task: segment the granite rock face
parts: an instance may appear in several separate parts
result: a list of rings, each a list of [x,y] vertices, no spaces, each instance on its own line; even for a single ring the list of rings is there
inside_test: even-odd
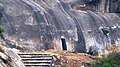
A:
[[[27,50],[34,51],[42,50],[55,49],[62,49],[61,46],[61,37],[64,37],[65,41],[66,39],[67,48],[68,50],[76,52],[84,52],[88,51],[92,46],[92,51],[97,50],[101,51],[106,49],[108,46],[116,44],[116,45],[120,44],[120,18],[118,13],[102,13],[105,12],[119,12],[119,3],[120,1],[118,0],[117,0],[114,2],[109,3],[105,4],[107,0],[98,1],[97,4],[93,5],[94,1],[95,0],[90,1],[92,0],[0,0],[0,12],[1,10],[3,16],[0,21],[0,25],[5,28],[5,38],[11,41],[19,44]],[[79,7],[87,10],[84,11],[79,9],[75,9]],[[90,7],[86,7],[89,5],[90,5]],[[114,9],[114,5],[116,5],[115,7]],[[92,10],[91,9],[94,9],[94,11]],[[100,10],[104,9],[103,10],[103,11]],[[88,8],[90,9],[86,9],[87,8]]]
[[[0,67],[25,67],[25,66],[22,62],[20,57],[16,52],[9,48],[7,48],[5,47],[0,45]]]

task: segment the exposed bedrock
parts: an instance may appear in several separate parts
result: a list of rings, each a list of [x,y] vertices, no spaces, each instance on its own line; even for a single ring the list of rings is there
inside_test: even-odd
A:
[[[83,11],[72,8],[72,5],[75,3],[80,3],[82,4],[90,2],[86,0],[84,3],[84,0],[78,1],[80,0],[34,0],[36,1],[28,0],[0,0],[0,9],[3,15],[3,16],[0,21],[0,25],[5,28],[5,30],[4,34],[6,39],[16,43],[16,42],[22,46],[26,48],[26,50],[35,51],[39,50],[58,49],[62,49],[62,45],[61,38],[63,37],[65,40],[67,46],[67,50],[73,51],[76,52],[86,52],[92,45],[94,51],[95,50],[99,50],[101,51],[105,49],[108,47],[108,46],[117,44],[116,45],[120,44],[120,18],[118,13],[107,13],[97,12],[95,11],[93,12],[89,10]]]

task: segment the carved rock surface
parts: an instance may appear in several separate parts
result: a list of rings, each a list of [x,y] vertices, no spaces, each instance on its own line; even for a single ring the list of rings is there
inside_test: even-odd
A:
[[[61,37],[64,37],[66,41],[67,47],[68,50],[76,52],[86,52],[89,48],[90,46],[94,46],[93,50],[98,50],[102,51],[102,50],[106,49],[106,46],[111,46],[107,44],[117,44],[117,46],[120,42],[120,18],[118,13],[105,13],[87,10],[86,11],[78,10],[74,9],[73,7],[77,5],[85,4],[91,2],[88,0],[33,0],[35,1],[29,0],[0,0],[0,9],[3,15],[3,16],[0,21],[0,25],[4,27],[5,29],[5,38],[19,44],[24,47],[28,50],[33,51],[43,50],[54,49],[62,49],[61,46]],[[101,29],[102,28],[106,29],[110,32],[109,33],[108,35],[105,35]],[[104,5],[103,3],[103,5],[101,4],[103,7]],[[114,7],[110,8],[113,9],[113,8]]]

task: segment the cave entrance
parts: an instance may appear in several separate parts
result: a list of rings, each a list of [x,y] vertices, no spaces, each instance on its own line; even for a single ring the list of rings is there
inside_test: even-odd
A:
[[[62,36],[61,36],[62,48],[63,50],[67,50],[67,47],[65,38]]]

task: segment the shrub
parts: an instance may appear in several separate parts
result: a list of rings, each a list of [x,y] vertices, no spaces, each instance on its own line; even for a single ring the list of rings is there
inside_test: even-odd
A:
[[[0,34],[4,32],[4,30],[1,26],[0,29]]]
[[[99,59],[95,64],[94,63],[92,67],[120,67],[120,53],[113,53],[109,54],[107,57],[103,57],[102,59]]]

